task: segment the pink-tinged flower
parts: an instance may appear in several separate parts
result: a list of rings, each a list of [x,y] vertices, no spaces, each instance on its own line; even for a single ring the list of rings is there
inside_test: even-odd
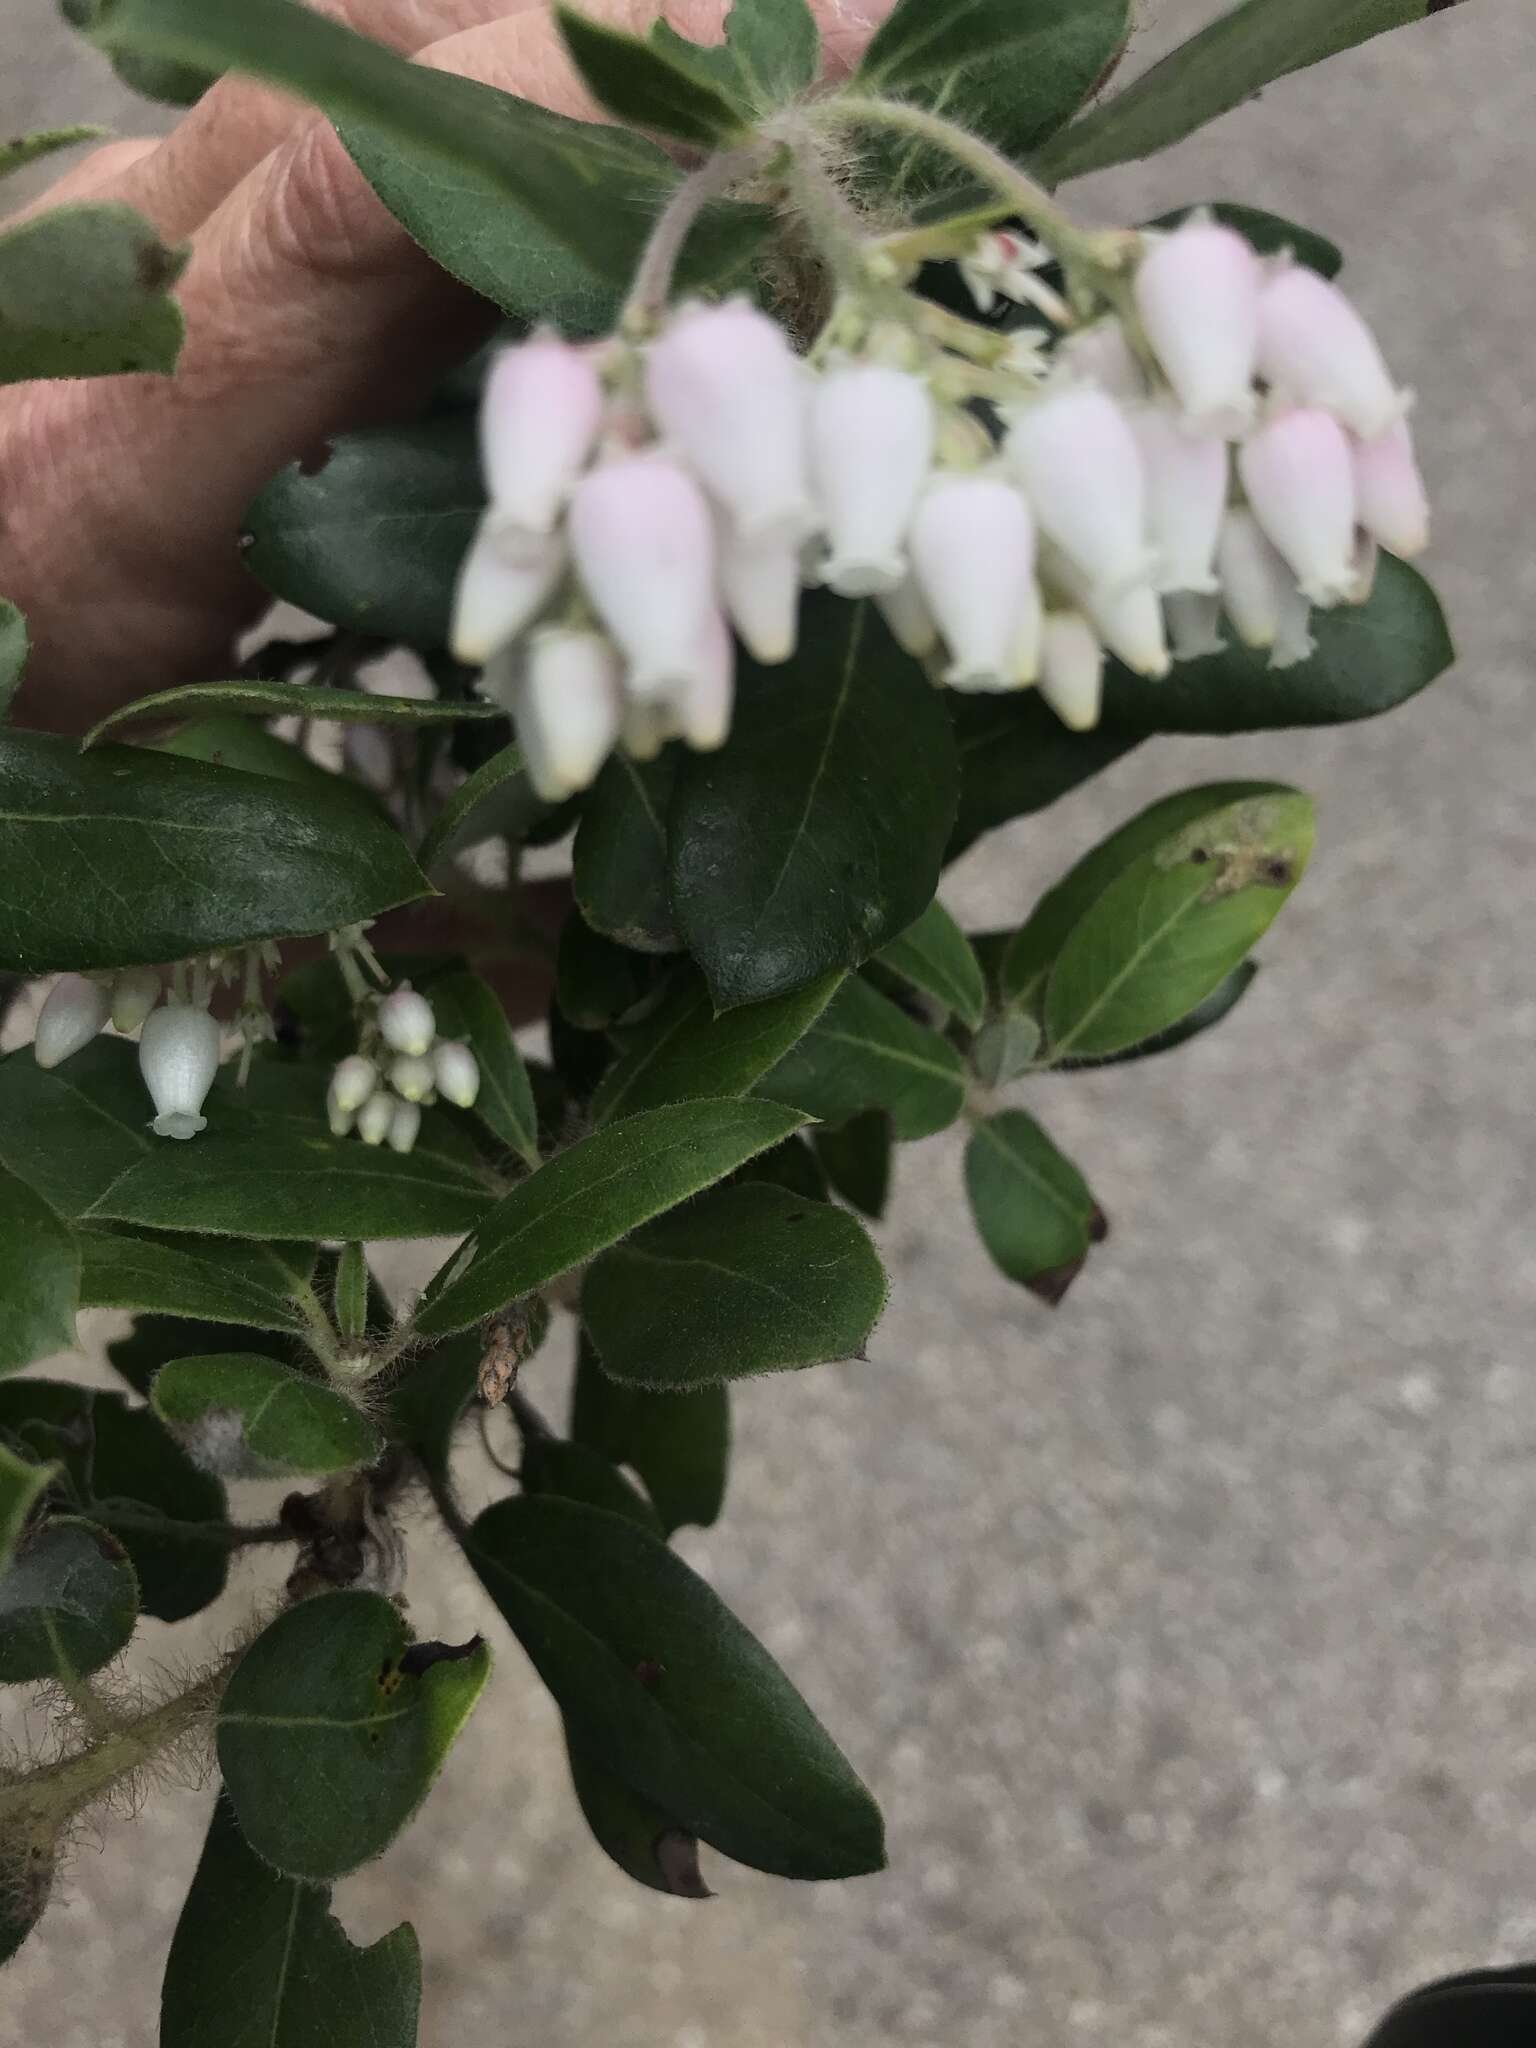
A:
[[[354,1114],[374,1092],[379,1083],[379,1073],[373,1062],[362,1055],[355,1054],[343,1059],[334,1069],[328,1095],[340,1114]]]
[[[404,983],[379,1003],[377,1022],[385,1043],[392,1052],[417,1057],[424,1055],[430,1048],[436,1033],[435,1014],[427,998]]]
[[[1128,404],[1145,400],[1148,395],[1147,379],[1118,317],[1109,316],[1063,336],[1056,348],[1056,358],[1067,366],[1076,381],[1093,384],[1114,398]]]
[[[162,991],[162,982],[159,970],[146,966],[127,969],[117,975],[111,986],[111,1021],[115,1030],[129,1037],[137,1032],[159,999]]]
[[[357,1114],[356,1121],[357,1134],[365,1144],[374,1147],[382,1145],[389,1134],[396,1109],[402,1106],[397,1098],[384,1089],[369,1097]]]
[[[386,1134],[389,1147],[398,1154],[409,1154],[415,1146],[421,1125],[422,1113],[419,1103],[403,1098],[394,1104]]]
[[[559,533],[530,542],[518,558],[510,560],[491,517],[481,524],[460,569],[455,595],[450,643],[455,658],[469,665],[482,666],[520,634],[536,618],[556,591],[568,563],[564,539]]]
[[[156,1135],[187,1141],[207,1127],[201,1109],[219,1068],[220,1034],[218,1025],[206,1009],[175,1003],[151,1012],[140,1032],[139,1065],[156,1111],[151,1127]]]
[[[505,559],[515,560],[526,545],[547,539],[554,531],[573,486],[591,458],[605,411],[602,382],[592,351],[574,348],[552,333],[543,331],[497,354],[487,378],[481,414],[482,457],[493,517]]]
[[[1397,555],[1411,559],[1429,546],[1430,510],[1425,484],[1416,460],[1411,432],[1406,420],[1400,420],[1374,440],[1356,442],[1352,448],[1360,524],[1372,538]]]
[[[1267,649],[1273,647],[1286,607],[1296,588],[1296,579],[1248,507],[1232,507],[1225,517],[1218,545],[1218,570],[1223,610],[1243,644],[1251,649]]]
[[[943,677],[948,686],[971,692],[1005,690],[1016,686],[1020,647],[1027,614],[1027,594],[1035,573],[1035,525],[1020,490],[1000,478],[974,474],[943,474],[932,482],[920,501],[912,524],[911,555],[916,583],[949,648],[951,662]]]
[[[723,745],[729,733],[734,702],[735,646],[723,615],[715,611],[708,620],[701,636],[697,661],[688,683],[673,693],[671,700],[673,731],[697,751],[714,751]]]
[[[434,1048],[432,1056],[437,1090],[446,1101],[462,1109],[470,1109],[477,1098],[481,1079],[479,1066],[474,1054],[467,1044],[457,1041],[439,1041]]]
[[[1135,300],[1147,337],[1192,427],[1204,433],[1232,439],[1244,432],[1254,414],[1253,386],[1259,337],[1259,305],[1262,276],[1260,261],[1246,238],[1208,216],[1193,218],[1169,235],[1152,238],[1135,278]]]
[[[1367,440],[1382,436],[1406,412],[1407,396],[1395,387],[1377,341],[1364,319],[1336,286],[1305,266],[1291,261],[1271,271],[1260,294],[1258,370],[1280,396],[1299,405],[1320,407],[1334,413],[1352,432]]]
[[[1301,589],[1311,603],[1324,607],[1347,600],[1356,578],[1356,492],[1349,438],[1332,414],[1316,407],[1279,412],[1254,431],[1239,451],[1238,468],[1243,488],[1256,519],[1294,572]]]
[[[1076,610],[1047,611],[1043,626],[1039,688],[1043,699],[1070,730],[1088,731],[1098,724],[1102,707],[1104,651],[1089,621]]]
[[[552,626],[538,630],[530,639],[522,668],[506,697],[533,789],[545,802],[559,802],[590,785],[610,753],[619,733],[622,709],[621,662],[611,642],[600,631]]]
[[[907,575],[906,543],[914,510],[932,460],[936,425],[933,399],[924,379],[893,367],[871,363],[832,368],[817,381],[811,400],[811,468],[831,546],[823,571],[824,580],[837,594],[852,598],[892,593]]]
[[[34,1057],[39,1068],[52,1069],[78,1052],[99,1034],[109,1020],[110,998],[106,987],[79,974],[65,974],[56,982],[41,1008],[34,1034]]]
[[[670,444],[681,453],[728,516],[736,535],[747,545],[797,546],[814,527],[807,461],[807,375],[780,325],[739,297],[722,305],[685,307],[650,349],[646,366],[646,392],[653,418]]]
[[[754,659],[767,666],[789,661],[797,646],[802,583],[800,544],[792,541],[745,542],[723,520],[718,534],[720,594],[728,616]]]
[[[696,673],[701,637],[715,605],[716,553],[710,509],[698,485],[680,465],[658,452],[617,459],[587,474],[571,500],[570,532],[573,554],[586,593],[629,664],[628,689],[635,697],[661,699],[687,687]]]
[[[1160,592],[1188,591],[1212,595],[1217,589],[1214,567],[1216,544],[1226,504],[1229,469],[1228,447],[1222,440],[1189,432],[1169,408],[1146,406],[1129,414],[1146,475],[1148,534],[1156,561],[1153,585]]]
[[[993,229],[980,234],[968,255],[959,260],[960,273],[980,313],[991,314],[999,296],[1021,305],[1033,305],[1054,321],[1071,318],[1062,298],[1035,273],[1050,259],[1046,247],[1008,229]]]
[[[895,589],[877,597],[876,602],[892,635],[905,652],[917,659],[925,659],[937,649],[940,637],[937,625],[922,595],[915,578],[909,574]]]
[[[1182,591],[1169,594],[1164,601],[1165,621],[1175,660],[1180,662],[1201,659],[1222,653],[1226,647],[1220,629],[1221,606],[1219,596]]]
[[[1095,591],[1111,594],[1144,582],[1150,565],[1146,541],[1146,483],[1139,449],[1124,411],[1114,399],[1094,387],[1063,384],[1014,412],[1005,451],[1012,469],[1024,488],[1041,531],[1059,546]]]

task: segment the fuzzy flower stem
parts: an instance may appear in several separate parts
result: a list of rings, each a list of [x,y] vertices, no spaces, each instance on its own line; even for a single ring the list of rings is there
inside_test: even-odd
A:
[[[786,150],[785,178],[796,210],[841,290],[868,292],[871,282],[867,257],[872,244],[864,218],[826,164],[822,143],[813,124],[802,115],[791,112],[780,117],[773,131]]]
[[[748,150],[718,152],[683,178],[656,222],[640,260],[619,323],[622,332],[641,337],[648,336],[660,322],[670,300],[676,271],[689,236],[706,206],[723,195],[755,165],[756,153]]]

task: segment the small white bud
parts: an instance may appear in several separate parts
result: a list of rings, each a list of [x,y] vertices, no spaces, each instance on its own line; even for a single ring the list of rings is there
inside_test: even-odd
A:
[[[1348,437],[1331,413],[1311,407],[1280,412],[1260,426],[1241,447],[1237,464],[1244,491],[1262,528],[1290,566],[1309,602],[1325,607],[1347,599],[1356,577],[1356,498],[1353,462]]]
[[[1039,689],[1044,700],[1070,730],[1088,731],[1098,724],[1102,706],[1104,651],[1090,623],[1081,613],[1074,611],[1047,612],[1043,627]]]
[[[917,500],[932,461],[936,429],[933,399],[924,379],[896,368],[874,363],[835,367],[819,378],[811,402],[811,467],[827,527],[831,551],[823,571],[825,581],[837,594],[853,598],[894,592],[907,575],[906,539]]]
[[[425,1100],[435,1087],[435,1075],[433,1061],[424,1055],[400,1054],[391,1063],[388,1076],[390,1086],[398,1096],[408,1103],[418,1104]]]
[[[876,602],[893,636],[904,651],[918,660],[926,659],[939,645],[939,630],[914,577],[910,575],[893,590],[878,596]]]
[[[1367,440],[1382,436],[1406,412],[1408,397],[1395,387],[1372,330],[1341,290],[1309,268],[1296,262],[1284,262],[1270,272],[1260,294],[1258,370],[1278,395],[1299,405],[1320,407],[1334,413],[1352,432]]]
[[[65,974],[54,984],[41,1009],[34,1033],[34,1055],[38,1066],[47,1070],[59,1065],[94,1039],[105,1026],[110,1012],[110,998],[104,986],[79,974]]]
[[[402,1105],[386,1090],[379,1090],[368,1098],[357,1115],[356,1123],[357,1133],[364,1143],[373,1148],[383,1144],[390,1131],[396,1109]]]
[[[1223,608],[1240,641],[1252,650],[1273,647],[1285,608],[1296,586],[1295,578],[1248,508],[1240,506],[1228,509],[1218,544],[1218,568]]]
[[[797,646],[801,592],[801,551],[793,540],[746,544],[721,524],[719,539],[720,592],[727,614],[753,658],[763,665],[776,665],[791,659]]]
[[[332,1136],[340,1139],[348,1135],[353,1128],[358,1113],[354,1110],[342,1108],[337,1098],[334,1077],[327,1090],[326,1103],[328,1124]]]
[[[651,411],[663,435],[685,458],[726,513],[735,536],[748,547],[797,548],[815,525],[807,468],[807,385],[805,372],[778,323],[739,297],[720,305],[684,307],[650,349],[646,366],[646,391]]]
[[[621,663],[610,641],[599,631],[550,626],[532,634],[520,674],[506,699],[534,790],[545,802],[559,802],[592,783],[619,735],[622,710]]]
[[[415,1101],[404,1099],[394,1103],[387,1131],[387,1143],[397,1154],[409,1154],[413,1149],[418,1137],[422,1118],[421,1108]]]
[[[1175,660],[1181,662],[1201,659],[1223,653],[1226,644],[1220,632],[1220,596],[1181,591],[1167,595],[1164,604],[1165,618]]]
[[[207,1127],[201,1109],[219,1068],[220,1026],[206,1010],[185,1004],[173,1004],[152,1011],[142,1027],[139,1044],[139,1066],[157,1113],[151,1126],[156,1135],[186,1140]]]
[[[1111,593],[1144,582],[1150,566],[1146,538],[1146,484],[1139,449],[1124,411],[1116,401],[1094,387],[1063,384],[1016,410],[1006,446],[1008,461],[1025,490],[1040,527],[1076,565],[1096,591]]]
[[[1152,238],[1134,281],[1136,305],[1150,343],[1191,425],[1204,433],[1232,439],[1246,430],[1254,415],[1253,384],[1258,346],[1261,264],[1245,237],[1208,216],[1191,219],[1169,235]]]
[[[969,473],[937,477],[921,498],[912,526],[911,551],[915,581],[948,646],[952,658],[943,681],[962,691],[995,691],[1014,687],[1027,613],[1027,594],[1035,573],[1035,525],[1020,490],[999,478]]]
[[[436,1033],[435,1015],[428,999],[405,983],[380,1002],[377,1015],[378,1026],[385,1043],[393,1052],[414,1056],[425,1054],[431,1046]]]
[[[438,1092],[450,1103],[465,1110],[472,1107],[478,1095],[480,1084],[480,1070],[474,1054],[467,1044],[456,1041],[439,1041],[434,1047],[432,1056],[435,1081]]]
[[[604,414],[602,379],[591,351],[573,347],[551,332],[541,332],[498,353],[487,376],[481,414],[481,443],[487,486],[505,557],[514,561],[524,546],[551,536],[570,492],[590,458]]]
[[[378,1071],[373,1062],[362,1055],[354,1054],[342,1060],[334,1069],[330,1086],[330,1093],[340,1111],[356,1112],[374,1091],[379,1081]]]
[[[482,521],[458,574],[449,644],[456,660],[480,667],[513,641],[539,615],[558,587],[567,565],[566,543],[559,532],[530,543],[520,558],[511,558],[492,514]]]
[[[1156,560],[1154,587],[1160,592],[1191,591],[1209,595],[1217,590],[1213,559],[1226,503],[1229,472],[1228,450],[1225,442],[1189,432],[1168,408],[1148,406],[1130,414],[1146,476],[1148,534]]]
[[[1352,449],[1360,523],[1374,540],[1400,557],[1411,558],[1426,550],[1430,536],[1430,509],[1425,485],[1416,460],[1411,431],[1406,420],[1400,420],[1375,440],[1355,442]]]
[[[131,1035],[138,1031],[160,997],[162,985],[160,972],[152,967],[135,967],[123,971],[113,981],[111,993],[111,1021],[115,1030],[124,1035]]]
[[[570,521],[571,547],[586,593],[630,665],[628,687],[638,697],[660,698],[688,685],[696,671],[700,638],[714,606],[716,573],[714,533],[709,508],[700,488],[681,466],[657,452],[616,460],[587,474],[574,493]]]
[[[1054,357],[1068,368],[1074,380],[1095,385],[1111,396],[1127,404],[1146,400],[1148,393],[1147,379],[1118,317],[1111,316],[1064,335],[1057,346]]]

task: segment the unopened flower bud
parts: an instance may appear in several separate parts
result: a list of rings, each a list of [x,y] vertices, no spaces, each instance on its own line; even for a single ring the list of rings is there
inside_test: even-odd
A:
[[[1147,337],[1191,425],[1204,433],[1232,439],[1244,432],[1254,414],[1253,384],[1258,345],[1261,265],[1246,238],[1208,216],[1192,218],[1169,235],[1153,239],[1135,277],[1135,300]]]
[[[893,367],[869,363],[834,368],[820,378],[813,393],[811,411],[811,464],[828,532],[831,552],[823,570],[825,582],[838,594],[852,598],[893,592],[905,578],[908,566],[905,548],[913,512],[932,460],[936,427],[933,400],[924,379]]]
[[[1109,316],[1063,336],[1055,352],[1055,358],[1067,366],[1075,380],[1094,385],[1125,404],[1145,400],[1148,394],[1146,377],[1118,317]]]
[[[559,802],[591,784],[619,736],[622,710],[621,666],[615,649],[603,633],[593,630],[551,626],[535,632],[528,644],[525,664],[507,700],[533,789],[545,802]]]
[[[1105,393],[1089,386],[1061,385],[1016,411],[1006,446],[1008,460],[1026,492],[1041,530],[1057,543],[1097,591],[1109,593],[1144,582],[1150,565],[1145,534],[1145,479],[1137,443],[1122,407]]]
[[[660,698],[688,685],[696,670],[701,635],[714,607],[716,571],[714,534],[708,505],[696,482],[677,463],[653,452],[617,460],[587,474],[574,493],[569,526],[573,553],[586,593],[629,663],[628,687],[639,698]]]
[[[141,1029],[139,1057],[140,1070],[157,1112],[151,1127],[156,1135],[186,1140],[207,1127],[201,1109],[219,1068],[220,1027],[206,1009],[175,1003],[152,1011]]]
[[[394,1103],[386,1134],[389,1147],[399,1154],[409,1154],[413,1149],[418,1137],[422,1118],[421,1107],[413,1100],[403,1099]]]
[[[877,597],[876,603],[898,645],[916,659],[924,659],[937,649],[940,637],[937,625],[922,595],[915,578],[910,575],[893,590]]]
[[[1239,451],[1238,468],[1244,491],[1261,527],[1291,567],[1304,594],[1313,603],[1324,607],[1347,599],[1355,579],[1356,501],[1353,461],[1347,435],[1332,414],[1316,407],[1279,412],[1254,432]]]
[[[401,1106],[400,1102],[386,1090],[381,1089],[369,1097],[357,1114],[356,1125],[357,1133],[364,1143],[372,1147],[382,1145],[389,1134],[396,1109]]]
[[[716,751],[728,737],[734,702],[735,672],[735,646],[722,614],[716,612],[706,621],[692,675],[685,685],[671,694],[672,731],[696,751]]]
[[[1188,431],[1168,408],[1148,406],[1130,415],[1146,475],[1148,534],[1156,561],[1154,586],[1159,592],[1189,591],[1212,595],[1217,589],[1214,566],[1216,544],[1226,504],[1229,460],[1225,442]]]
[[[391,1063],[388,1075],[390,1087],[406,1102],[420,1104],[435,1088],[435,1075],[433,1061],[424,1055],[400,1054]]]
[[[482,521],[461,567],[455,593],[450,645],[456,660],[481,667],[519,635],[539,615],[555,591],[567,566],[567,547],[560,532],[531,541],[518,559],[509,556],[492,514]]]
[[[1202,659],[1225,652],[1225,645],[1220,628],[1220,600],[1218,595],[1205,595],[1189,591],[1180,591],[1168,595],[1164,603],[1165,621],[1175,660],[1181,662]]]
[[[1394,385],[1379,346],[1367,323],[1338,287],[1301,263],[1289,262],[1271,270],[1260,294],[1258,369],[1277,394],[1289,401],[1330,410],[1354,433],[1366,440],[1380,437],[1404,414],[1408,400]]]
[[[1165,678],[1171,669],[1161,602],[1149,584],[1140,584],[1124,590],[1090,596],[1085,602],[1085,609],[1096,632],[1106,648],[1135,673],[1155,681]]]
[[[1416,460],[1411,432],[1406,420],[1400,420],[1384,434],[1371,441],[1357,441],[1352,449],[1360,524],[1373,539],[1400,557],[1410,558],[1423,552],[1429,543],[1430,511],[1425,485]]]
[[[1098,724],[1102,706],[1104,651],[1090,623],[1081,613],[1074,611],[1047,612],[1043,626],[1039,688],[1043,699],[1070,730],[1086,732]]]
[[[430,1001],[407,984],[403,984],[379,1003],[377,1018],[380,1034],[392,1052],[413,1056],[425,1054],[431,1046],[436,1033],[435,1017]]]
[[[432,1058],[436,1087],[445,1100],[457,1107],[467,1109],[472,1107],[478,1095],[480,1084],[480,1070],[474,1054],[467,1044],[457,1041],[439,1041],[434,1048]]]
[[[553,333],[542,332],[497,354],[487,377],[481,414],[481,444],[487,486],[506,558],[515,560],[523,544],[550,536],[573,486],[590,458],[601,425],[604,403],[601,377],[591,352],[571,346]]]
[[[1026,594],[1035,572],[1035,525],[1020,490],[999,478],[973,474],[939,476],[924,494],[913,521],[911,547],[914,576],[953,657],[943,679],[949,686],[966,691],[994,691],[1014,687],[1026,614]]]
[[[353,1128],[357,1114],[356,1110],[342,1108],[337,1099],[334,1077],[327,1090],[326,1105],[328,1125],[332,1136],[339,1139],[347,1136]]]
[[[374,1091],[380,1079],[374,1062],[361,1055],[355,1054],[343,1059],[334,1070],[330,1086],[330,1093],[340,1111],[356,1112]]]
[[[159,999],[162,986],[160,971],[151,967],[136,967],[124,970],[114,980],[111,991],[111,1021],[115,1030],[126,1036],[137,1032]]]
[[[1287,604],[1296,587],[1295,577],[1247,507],[1229,508],[1218,543],[1218,567],[1223,608],[1241,643],[1253,650],[1272,648]]]
[[[39,1013],[34,1036],[34,1056],[38,1067],[49,1069],[60,1065],[96,1037],[107,1023],[111,1001],[104,986],[79,974],[65,974],[54,984]]]
[[[664,436],[684,457],[728,515],[734,534],[747,546],[795,547],[814,526],[807,466],[807,388],[805,372],[778,323],[740,297],[716,306],[696,305],[683,309],[648,351],[645,389],[651,411]]]
[[[748,544],[726,529],[719,533],[720,594],[730,619],[754,659],[764,665],[776,665],[791,659],[797,644],[802,583],[800,545],[783,540]]]

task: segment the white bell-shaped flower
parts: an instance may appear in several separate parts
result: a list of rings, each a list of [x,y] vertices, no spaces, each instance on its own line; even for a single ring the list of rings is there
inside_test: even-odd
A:
[[[1371,441],[1356,441],[1352,449],[1360,525],[1382,546],[1401,557],[1412,558],[1428,548],[1430,533],[1430,508],[1425,484],[1417,463],[1411,431],[1406,420],[1399,420],[1382,435]]]
[[[1253,386],[1258,346],[1262,264],[1248,240],[1207,214],[1194,216],[1169,235],[1152,237],[1134,280],[1135,301],[1146,335],[1191,426],[1203,433],[1231,439],[1239,436],[1252,421],[1255,405]]]
[[[917,660],[926,659],[939,645],[939,629],[914,577],[909,574],[894,590],[877,596],[876,603],[898,645]]]
[[[1298,405],[1321,407],[1334,413],[1353,433],[1367,440],[1382,436],[1405,413],[1409,400],[1394,384],[1377,341],[1365,320],[1338,287],[1301,263],[1284,262],[1270,271],[1260,294],[1258,369],[1279,396]]]
[[[329,1093],[341,1113],[355,1113],[375,1090],[379,1082],[379,1073],[373,1061],[359,1054],[353,1054],[341,1060],[333,1071]]]
[[[432,1059],[424,1054],[398,1054],[390,1064],[388,1075],[389,1085],[402,1100],[412,1103],[420,1103],[433,1093],[435,1086],[435,1073]]]
[[[1098,724],[1102,709],[1104,650],[1087,617],[1074,610],[1047,611],[1043,625],[1039,687],[1043,699],[1070,730],[1087,732]]]
[[[468,1045],[459,1041],[439,1041],[434,1047],[432,1057],[436,1087],[440,1095],[455,1107],[470,1109],[477,1098],[480,1086],[480,1069],[474,1054]]]
[[[1118,317],[1112,315],[1064,335],[1057,345],[1054,358],[1068,368],[1077,382],[1092,384],[1126,404],[1144,401],[1148,396],[1148,380]]]
[[[1362,606],[1368,603],[1373,595],[1380,562],[1381,546],[1372,534],[1363,532],[1358,536],[1355,563],[1355,577],[1346,601],[1353,606]]]
[[[849,599],[895,592],[908,572],[906,545],[913,513],[933,458],[936,427],[934,401],[923,378],[878,362],[835,366],[816,382],[811,401],[811,465],[831,549],[822,574],[829,588]]]
[[[587,474],[571,500],[570,531],[573,553],[586,593],[629,664],[628,689],[640,698],[662,698],[691,683],[698,662],[700,639],[715,604],[716,552],[710,509],[697,483],[678,463],[656,451],[617,459]]]
[[[1032,576],[1026,584],[1019,634],[1015,649],[1012,687],[1022,689],[1036,684],[1040,677],[1045,613],[1044,600],[1038,580]]]
[[[406,982],[379,1003],[377,1015],[378,1027],[386,1045],[392,1052],[419,1057],[429,1050],[436,1034],[435,1015],[429,1000]]]
[[[935,478],[923,495],[914,517],[910,543],[914,578],[952,656],[943,680],[951,687],[970,692],[1003,690],[1015,686],[1029,590],[1035,574],[1035,525],[1021,491],[998,476],[948,473]]]
[[[218,1071],[220,1052],[220,1027],[207,1010],[187,1004],[174,1003],[152,1011],[142,1027],[139,1044],[139,1067],[157,1113],[151,1126],[156,1135],[187,1140],[207,1127],[201,1109]]]
[[[546,802],[559,802],[591,784],[618,739],[622,713],[621,662],[607,636],[597,630],[551,626],[534,632],[515,683],[505,698],[534,791]]]
[[[399,1154],[409,1154],[415,1146],[422,1122],[422,1112],[418,1102],[402,1098],[394,1104],[386,1134],[389,1147]]]
[[[124,1035],[130,1036],[137,1032],[159,999],[162,989],[162,979],[158,969],[142,966],[127,969],[116,975],[111,988],[111,1021],[115,1030]]]
[[[735,646],[723,615],[715,611],[707,621],[700,637],[698,658],[688,682],[671,696],[672,731],[697,751],[716,751],[728,737],[734,704],[735,670]]]
[[[105,986],[79,974],[63,974],[48,994],[38,1017],[34,1035],[34,1057],[39,1068],[52,1069],[79,1051],[103,1030],[110,1014],[110,997]]]
[[[778,665],[792,658],[797,645],[802,584],[800,545],[783,539],[760,542],[744,542],[723,520],[718,534],[720,595],[728,615],[752,657],[763,665]]]
[[[504,558],[513,561],[530,543],[535,557],[542,553],[537,544],[552,535],[571,491],[591,457],[603,420],[604,396],[600,373],[592,351],[572,346],[550,331],[542,331],[496,355],[486,380],[480,420],[484,473]]]
[[[1243,488],[1256,519],[1289,565],[1309,602],[1324,607],[1347,600],[1356,578],[1356,494],[1353,460],[1348,437],[1332,414],[1319,408],[1299,408],[1277,412],[1253,433],[1239,451],[1238,468]]]
[[[1011,466],[1024,488],[1040,528],[1063,550],[1095,591],[1111,594],[1145,582],[1151,565],[1146,540],[1146,486],[1140,451],[1123,408],[1105,392],[1086,385],[1060,384],[1014,412],[1005,451]]]
[[[396,1110],[404,1105],[386,1090],[382,1089],[369,1097],[355,1116],[357,1134],[365,1144],[374,1147],[382,1145],[388,1137]]]
[[[1092,595],[1084,600],[1084,608],[1104,647],[1139,676],[1158,681],[1167,676],[1171,669],[1162,603],[1150,584],[1143,583],[1113,593]]]
[[[653,418],[670,445],[680,452],[728,516],[736,537],[749,546],[797,547],[814,527],[807,458],[807,378],[780,324],[740,297],[720,305],[684,307],[648,352],[645,391]]]
[[[1288,603],[1297,587],[1294,575],[1246,505],[1229,508],[1218,543],[1218,570],[1223,610],[1243,645],[1256,650],[1272,648]]]
[[[451,651],[458,661],[481,667],[511,642],[539,615],[555,592],[567,567],[566,543],[560,533],[531,540],[517,557],[510,556],[492,517],[487,517],[481,524],[460,569],[455,594],[450,639]]]
[[[1153,585],[1160,592],[1189,591],[1212,595],[1217,588],[1214,566],[1216,544],[1226,504],[1229,469],[1228,447],[1222,440],[1189,432],[1170,408],[1146,406],[1129,414],[1146,475],[1148,534],[1156,561]]]
[[[1300,588],[1293,585],[1287,593],[1282,606],[1268,665],[1272,671],[1284,671],[1304,663],[1315,653],[1317,644],[1310,630],[1312,606]]]
[[[1226,645],[1220,629],[1221,609],[1219,596],[1180,591],[1168,595],[1164,602],[1165,621],[1174,659],[1178,662],[1202,659],[1222,653]]]

